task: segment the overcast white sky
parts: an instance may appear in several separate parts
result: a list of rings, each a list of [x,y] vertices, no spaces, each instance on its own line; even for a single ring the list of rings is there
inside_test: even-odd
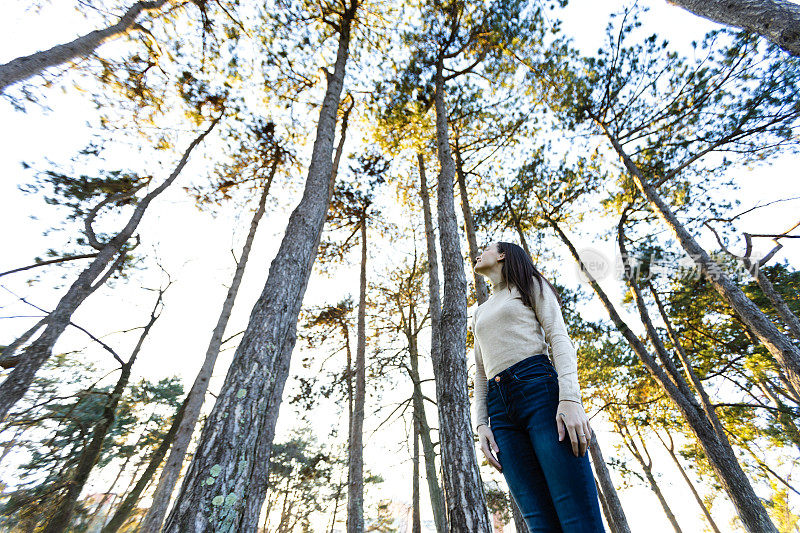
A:
[[[227,212],[215,218],[197,210],[181,188],[203,171],[203,160],[196,156],[186,168],[178,184],[156,200],[141,225],[142,253],[157,257],[176,282],[167,294],[165,311],[134,369],[134,379],[145,376],[153,380],[178,374],[189,387],[197,371],[233,269],[231,247],[238,253],[250,212]],[[51,246],[58,246],[62,238],[42,236],[58,217],[39,198],[21,193],[16,186],[32,178],[20,167],[20,161],[67,161],[92,135],[91,119],[96,113],[83,94],[53,90],[47,93],[48,113],[31,105],[27,114],[17,112],[5,101],[0,100],[0,245],[0,271],[27,264]],[[24,12],[25,2],[7,2],[0,24],[0,62],[63,42],[94,28],[72,9],[73,2],[53,2],[37,15]],[[140,286],[156,287],[159,277],[153,269],[132,274],[130,281],[101,289],[77,311],[73,321],[90,327],[95,334],[105,334],[145,323],[153,295]],[[302,189],[283,186],[279,206],[273,206],[263,219],[228,332],[241,331],[264,283],[290,213],[299,200]],[[379,497],[405,502],[410,501],[410,465],[407,452],[398,452],[404,429],[397,422],[366,440],[366,466],[387,480],[371,492],[370,502]],[[741,190],[725,193],[740,199],[744,208],[785,197],[800,196],[800,184],[794,162],[786,157],[758,169],[734,171]],[[592,51],[602,45],[608,13],[619,3],[606,1],[572,0],[563,28],[583,50]],[[647,0],[652,10],[644,19],[646,27],[676,42],[689,43],[714,25],[660,0]],[[698,509],[666,454],[652,443],[655,467],[662,474],[659,480],[685,531],[701,531],[704,526]],[[653,493],[643,484],[620,492],[633,531],[672,531]],[[319,276],[312,277],[304,302],[307,306],[335,301],[347,294],[358,295],[357,258],[352,269],[341,270],[334,282]],[[57,274],[42,274],[42,282],[28,286],[25,274],[1,279],[1,285],[45,308],[51,308],[64,291],[51,289],[58,281]],[[796,201],[741,219],[740,231],[775,232],[786,230],[798,212]],[[167,159],[159,162],[123,148],[114,149],[109,167],[147,168],[160,179],[166,176],[172,163]],[[543,271],[571,289],[579,284],[574,266],[558,242],[550,240],[561,261],[541,266]],[[103,368],[111,368],[107,356],[71,331],[57,344],[59,349],[87,346],[86,355]],[[617,455],[615,441],[602,421],[592,422],[607,460]],[[0,288],[1,316],[31,313],[8,292]],[[0,319],[0,345],[26,329],[24,319]],[[370,256],[376,270],[392,256],[392,243],[377,243]],[[221,356],[212,384],[213,392],[222,384],[232,349]],[[800,258],[797,244],[788,242],[776,260],[789,259],[795,266]],[[315,430],[322,441],[332,420],[330,412],[316,416]],[[722,501],[713,508],[724,530],[733,510]],[[279,435],[285,435],[294,417],[286,404],[281,416]],[[401,224],[403,216],[388,197],[381,209]],[[614,242],[581,242],[614,257]],[[582,311],[588,319],[606,318],[598,305],[587,305]],[[133,338],[111,335],[124,354]],[[604,284],[611,294],[619,298],[621,285],[608,279]],[[374,416],[365,423],[368,436],[380,420]],[[716,248],[707,233],[700,240],[710,249]],[[295,363],[305,355],[299,343],[294,355]],[[405,390],[387,392],[384,403]],[[92,492],[105,490],[107,482],[91,488]],[[485,468],[484,476],[501,479]],[[762,254],[768,243],[759,244]]]

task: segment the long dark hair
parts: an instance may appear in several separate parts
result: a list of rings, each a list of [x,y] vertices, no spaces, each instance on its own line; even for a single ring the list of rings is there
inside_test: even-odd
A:
[[[502,278],[508,285],[512,284],[517,287],[521,295],[523,303],[536,312],[533,297],[533,280],[538,281],[540,294],[544,290],[543,281],[547,283],[556,296],[559,306],[562,306],[562,300],[557,290],[536,268],[532,260],[522,247],[514,243],[502,241],[498,241],[498,252],[505,254],[501,271]]]

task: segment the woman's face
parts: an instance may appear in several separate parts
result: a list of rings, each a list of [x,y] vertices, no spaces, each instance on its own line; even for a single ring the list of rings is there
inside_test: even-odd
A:
[[[498,259],[504,259],[505,255],[504,253],[499,252],[499,248],[496,242],[493,242],[483,248],[480,255],[475,259],[474,266],[474,270],[478,272],[484,272],[498,265]]]

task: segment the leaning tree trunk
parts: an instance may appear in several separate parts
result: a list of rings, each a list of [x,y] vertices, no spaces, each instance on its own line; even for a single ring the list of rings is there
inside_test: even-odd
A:
[[[786,51],[793,55],[800,55],[800,5],[787,0],[668,0],[668,2],[681,7],[699,16],[727,26],[731,26],[756,33],[776,44]]]
[[[734,452],[730,445],[720,440],[714,426],[691,392],[688,385],[675,368],[665,351],[658,348],[657,353],[669,371],[668,375],[647,349],[645,345],[622,318],[605,292],[583,263],[575,247],[557,223],[548,214],[544,215],[559,237],[565,244],[609,314],[612,321],[648,370],[681,412],[705,453],[711,466],[736,509],[746,530],[751,533],[777,532],[746,475],[742,470]],[[648,317],[640,292],[635,284],[629,284],[634,292],[641,317],[656,345],[661,347],[661,343]],[[626,262],[626,273],[630,273],[631,267]]]
[[[419,351],[415,335],[409,335],[411,363],[410,367],[411,377],[414,384],[414,406],[415,415],[420,424],[420,434],[425,462],[427,484],[437,533],[446,533],[448,529],[447,515],[443,492],[439,484],[437,471],[435,462],[436,454],[425,412],[418,365]],[[429,277],[430,309],[432,328],[432,346],[431,353],[438,348],[438,340],[434,343],[433,339],[437,335],[440,314],[438,273],[438,264],[432,220],[423,155],[418,153],[420,180],[420,193],[422,202],[430,276]]]
[[[102,418],[95,424],[90,441],[81,452],[76,468],[66,474],[67,478],[63,484],[67,486],[66,494],[60,500],[56,509],[43,529],[42,533],[61,533],[69,530],[76,502],[100,456],[106,437],[116,418],[117,407],[128,384],[132,367],[135,362],[147,336],[158,318],[158,310],[162,303],[163,297],[163,290],[161,290],[148,322],[144,327],[136,345],[127,362],[123,364],[120,376],[109,398],[104,406]]]
[[[639,434],[641,444],[645,454],[648,456],[646,461],[636,445],[635,441],[628,428],[625,421],[615,420],[615,424],[622,439],[624,444],[628,449],[640,465],[651,488],[658,500],[664,512],[673,528],[676,533],[683,533],[672,510],[654,476],[652,472],[652,460],[643,440]]]
[[[179,475],[207,393],[209,381],[212,375],[223,340],[224,335],[238,292],[259,223],[264,214],[271,184],[281,160],[281,152],[276,149],[267,180],[262,191],[257,208],[251,220],[249,231],[235,269],[234,275],[208,346],[203,364],[196,377],[187,398],[187,405],[166,464],[163,469],[153,496],[153,502],[142,523],[138,533],[159,533],[176,483]]]
[[[344,81],[351,27],[358,4],[352,1],[341,18],[338,50],[333,74],[328,75],[328,83],[320,114],[303,198],[291,214],[281,245],[270,267],[267,282],[255,305],[217,400],[202,431],[199,444],[185,476],[177,499],[165,525],[164,533],[178,533],[210,529],[219,532],[255,531],[268,487],[268,467],[278,413],[296,339],[297,320],[318,248],[330,201],[329,190],[337,110]]]
[[[0,386],[0,419],[4,418],[10,409],[26,392],[33,380],[35,374],[51,355],[53,347],[60,336],[69,324],[73,313],[92,293],[105,283],[107,279],[124,261],[126,250],[126,244],[138,226],[149,204],[175,180],[183,169],[194,149],[219,122],[221,116],[212,121],[209,127],[195,139],[191,143],[171,175],[160,185],[144,197],[138,204],[125,226],[120,232],[101,247],[97,256],[88,267],[84,270],[44,321],[44,330],[23,352],[18,363]],[[2,355],[4,359],[12,355],[7,348]]]
[[[800,349],[791,342],[772,322],[743,292],[734,281],[723,272],[719,264],[714,261],[680,222],[655,189],[646,179],[638,167],[623,149],[614,135],[606,129],[604,124],[598,120],[599,125],[622,160],[629,174],[640,191],[648,201],[652,209],[674,233],[683,248],[700,269],[704,276],[742,321],[758,338],[775,359],[778,364],[785,372],[796,390],[800,390]]]
[[[412,533],[421,533],[420,506],[420,488],[419,484],[420,472],[419,449],[419,423],[415,416],[412,421],[413,432],[412,461]]]
[[[88,56],[102,44],[129,31],[134,25],[138,16],[143,12],[157,10],[166,4],[167,0],[138,1],[128,9],[116,23],[103,29],[93,31],[74,40],[31,55],[20,57],[0,66],[0,95],[10,85],[29,78],[41,72],[47,68],[61,64],[76,58]]]
[[[365,408],[365,360],[366,336],[365,319],[366,297],[367,229],[366,207],[360,220],[361,230],[361,256],[359,305],[358,309],[357,342],[355,364],[355,384],[350,439],[348,446],[348,455],[349,459],[347,533],[363,533],[364,529],[363,500],[364,482],[363,469],[363,428]]]
[[[658,439],[667,450],[672,459],[675,463],[684,480],[692,493],[695,500],[698,504],[707,520],[714,533],[721,533],[709,511],[708,508],[681,464],[676,455],[674,450],[674,446],[671,434],[667,431],[670,441],[670,445],[668,446],[661,437],[658,431],[654,431]]]
[[[436,66],[436,84],[435,97],[437,152],[440,164],[437,188],[437,211],[444,280],[444,291],[440,321],[439,356],[434,362],[440,429],[441,453],[450,531],[459,533],[486,532],[491,531],[474,445],[467,387],[466,330],[467,287],[454,204],[454,190],[455,166],[449,144],[447,109],[445,104],[443,65],[440,58]]]
[[[595,476],[600,487],[605,501],[606,519],[609,525],[613,529],[613,533],[630,533],[630,528],[615,487],[612,480],[594,431],[592,431],[589,450],[594,468]]]

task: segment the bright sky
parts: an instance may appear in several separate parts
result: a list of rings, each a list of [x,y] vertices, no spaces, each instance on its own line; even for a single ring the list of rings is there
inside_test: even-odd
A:
[[[142,255],[157,257],[175,282],[167,294],[165,310],[134,369],[134,381],[144,376],[152,380],[178,374],[188,389],[197,371],[232,273],[232,247],[238,255],[250,216],[248,211],[228,211],[216,217],[198,211],[180,187],[203,177],[203,159],[195,157],[184,171],[177,184],[156,200],[140,227]],[[22,170],[19,162],[65,162],[90,139],[95,112],[83,94],[53,90],[47,93],[48,113],[31,105],[27,114],[16,112],[6,101],[0,101],[0,224],[0,272],[29,263],[49,247],[61,244],[63,236],[44,237],[43,232],[58,220],[58,215],[39,198],[21,193],[16,185],[31,181],[31,174]],[[26,13],[20,1],[4,7],[4,17],[0,18],[0,62],[68,40],[94,27],[73,11],[70,2],[52,2],[39,14]],[[99,290],[75,314],[74,321],[101,335],[144,324],[154,296],[140,287],[156,287],[160,280],[155,268],[133,273],[130,279]],[[260,292],[283,233],[289,215],[303,192],[296,181],[289,187],[281,183],[280,206],[271,205],[261,225],[227,334],[241,331]],[[367,419],[365,457],[368,469],[384,476],[386,482],[369,490],[368,503],[380,498],[410,502],[409,453],[398,444],[405,434],[401,422],[386,426],[372,437],[380,417]],[[733,171],[740,189],[724,194],[742,200],[741,209],[782,198],[800,196],[800,182],[788,157],[756,169]],[[705,527],[699,510],[671,461],[655,441],[649,446],[662,488],[685,531],[701,531]],[[563,28],[583,50],[594,51],[602,44],[609,11],[618,3],[572,0]],[[714,26],[661,0],[648,0],[652,10],[644,19],[646,27],[684,45]],[[672,531],[653,493],[643,484],[619,492],[633,531]],[[51,309],[75,274],[72,269],[60,283],[58,269],[40,273],[42,282],[28,286],[26,274],[4,277],[0,284],[40,306]],[[317,274],[312,277],[304,301],[307,306],[337,301],[346,294],[358,295],[357,255],[353,257],[353,268],[338,272],[335,283]],[[787,202],[741,219],[738,230],[763,233],[783,231],[796,221],[797,202]],[[108,166],[146,169],[160,180],[168,175],[172,160],[157,161],[146,150],[142,156],[122,147],[113,150]],[[541,265],[543,271],[571,289],[579,283],[574,265],[559,242],[549,238],[547,242],[562,261]],[[71,330],[59,341],[58,350],[86,346],[85,355],[103,368],[111,368],[107,355]],[[613,448],[617,443],[602,420],[592,420],[607,461],[620,454]],[[1,316],[32,314],[7,291],[0,289]],[[0,320],[0,345],[26,329],[27,319]],[[373,242],[370,263],[379,271],[394,250],[391,243]],[[725,522],[733,514],[730,506],[719,498],[712,511],[722,528],[733,530]],[[218,391],[233,350],[222,353],[210,389]],[[391,198],[384,198],[381,210],[400,225],[405,218]],[[800,253],[796,243],[788,242],[776,258],[798,264]],[[326,411],[315,417],[315,432],[323,440],[333,416]],[[396,388],[388,387],[381,404],[388,404],[407,393],[407,382]],[[614,257],[614,242],[577,242]],[[284,404],[278,437],[285,435],[293,418],[289,405]],[[133,336],[110,335],[123,354],[130,349]],[[588,319],[605,318],[605,313],[594,303],[581,310]],[[602,284],[619,303],[621,283],[608,278]],[[710,233],[698,236],[707,249],[716,249]],[[292,360],[299,361],[305,354],[299,343]],[[107,480],[90,488],[90,492],[105,491]],[[757,243],[757,255],[768,250],[768,243]],[[483,476],[499,480],[489,469],[483,469]],[[707,493],[707,488],[695,480],[701,492]],[[422,516],[431,519],[427,505]],[[423,503],[427,498],[423,481]]]

